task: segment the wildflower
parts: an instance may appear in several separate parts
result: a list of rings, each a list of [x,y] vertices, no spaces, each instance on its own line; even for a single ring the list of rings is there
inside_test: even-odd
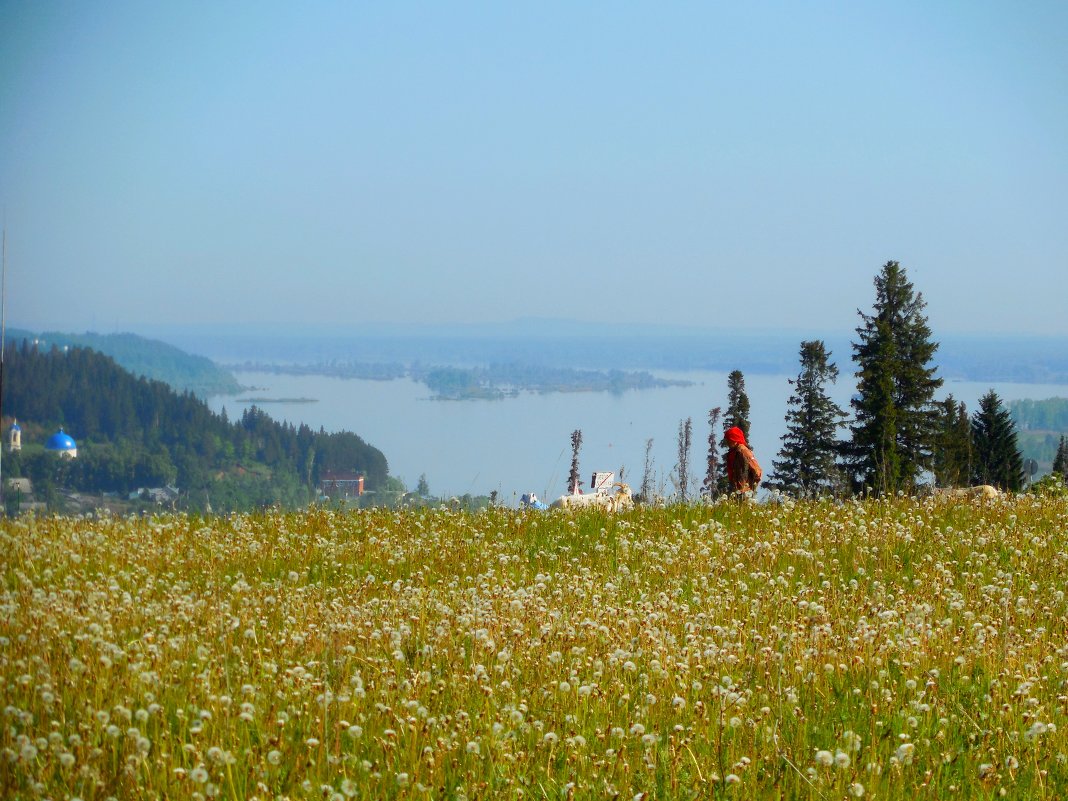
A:
[[[202,765],[198,765],[189,774],[191,779],[198,784],[203,784],[207,782],[209,777],[207,770]]]
[[[816,763],[823,766],[828,766],[833,765],[834,757],[830,751],[826,750],[819,750],[816,752],[815,759]]]
[[[1046,723],[1036,721],[1024,734],[1026,740],[1033,740],[1050,730]]]
[[[846,751],[856,752],[861,749],[862,741],[859,735],[850,730],[848,730],[842,734],[842,741]]]
[[[1010,756],[1006,758],[1005,763],[1006,768],[1011,771],[1018,769],[1019,765],[1018,759],[1014,756],[1010,755]]]
[[[478,755],[480,752],[480,745],[478,741],[469,741],[466,745],[466,751],[471,754]]]
[[[915,750],[914,744],[910,742],[907,742],[900,745],[896,750],[895,755],[902,764],[908,765],[912,763]]]
[[[849,755],[840,750],[835,753],[834,762],[837,767],[841,769],[844,769],[849,767],[851,761]]]
[[[640,723],[634,723],[630,729],[630,733],[635,736],[642,736],[645,732],[645,727]]]
[[[545,734],[543,738],[544,743],[551,746],[556,744],[559,740],[558,735],[554,732],[550,731]]]
[[[855,782],[849,785],[848,791],[850,795],[856,798],[860,798],[864,796],[865,792],[864,786],[858,782]]]
[[[276,766],[280,764],[282,760],[282,756],[281,752],[276,749],[272,749],[267,755],[267,761],[272,765]]]
[[[726,784],[731,785],[737,784],[741,782],[741,778],[737,775],[733,773],[726,775],[724,780]]]

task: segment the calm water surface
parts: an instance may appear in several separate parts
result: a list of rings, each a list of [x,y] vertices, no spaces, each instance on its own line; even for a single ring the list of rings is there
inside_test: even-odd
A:
[[[233,420],[251,404],[238,399],[315,398],[316,403],[259,403],[260,407],[275,419],[332,431],[351,430],[385,453],[391,473],[412,489],[424,473],[432,494],[439,496],[498,493],[502,502],[513,502],[526,491],[551,500],[564,492],[571,459],[570,432],[581,429],[580,471],[585,484],[594,470],[623,471],[634,489],[641,483],[647,440],[653,439],[653,470],[657,485],[671,493],[670,476],[678,460],[679,421],[693,418],[690,472],[700,482],[704,475],[708,448],[708,409],[727,406],[727,374],[714,372],[658,373],[695,382],[691,386],[629,391],[619,395],[604,393],[522,393],[518,397],[492,401],[435,401],[425,386],[410,380],[378,381],[238,372],[239,383],[264,389],[234,397],[215,397],[209,402],[215,412],[224,408]],[[750,404],[752,448],[768,474],[781,445],[792,376],[753,375],[744,377]],[[1068,396],[1068,386],[947,381],[941,393],[965,401],[970,413],[978,407],[978,398],[993,387],[1004,402],[1025,398],[1039,399]],[[830,389],[833,397],[847,411],[854,385],[841,381]]]

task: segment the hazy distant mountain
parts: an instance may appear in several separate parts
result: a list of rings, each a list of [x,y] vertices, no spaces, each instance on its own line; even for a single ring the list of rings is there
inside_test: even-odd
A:
[[[282,364],[375,363],[471,366],[518,364],[605,370],[728,371],[794,375],[799,368],[798,353],[803,339],[823,339],[844,377],[853,374],[851,331],[839,333],[801,331],[688,328],[665,325],[620,325],[540,318],[528,318],[507,323],[459,325],[364,325],[341,329],[292,329],[241,327],[222,329],[171,329],[158,335],[191,352],[202,353],[221,363],[235,364],[249,362]],[[1068,337],[951,334],[940,338],[936,330],[934,338],[941,344],[934,358],[941,376],[949,380],[999,381],[1068,384]]]
[[[161,381],[181,392],[188,391],[202,397],[217,394],[233,394],[241,391],[241,387],[230,372],[219,367],[207,357],[189,354],[172,345],[158,340],[148,339],[132,333],[100,334],[89,332],[82,334],[51,332],[36,333],[17,329],[8,329],[6,337],[8,344],[18,345],[21,340],[37,341],[40,348],[86,347],[111,357],[122,367],[135,375]]]

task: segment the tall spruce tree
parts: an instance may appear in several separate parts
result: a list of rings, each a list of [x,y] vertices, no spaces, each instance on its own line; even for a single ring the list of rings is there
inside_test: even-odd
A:
[[[979,399],[979,408],[972,417],[972,439],[974,447],[974,459],[972,477],[974,484],[989,484],[1006,491],[1018,491],[1022,488],[1024,475],[1022,456],[1018,448],[1015,424],[995,391],[991,389]]]
[[[716,498],[720,493],[720,477],[721,473],[718,449],[719,436],[718,431],[718,423],[721,413],[721,407],[715,407],[709,411],[708,420],[710,431],[708,438],[708,448],[706,474],[702,487],[702,494],[709,498]]]
[[[851,402],[854,412],[851,444],[851,467],[859,488],[879,495],[913,490],[923,470],[931,467],[938,417],[932,398],[943,380],[935,377],[936,367],[928,365],[939,345],[931,340],[931,331],[924,315],[925,301],[908,280],[905,270],[896,261],[889,261],[875,278],[876,298],[872,315],[859,312],[863,323],[856,330],[860,341],[853,343],[858,383],[856,396]]]
[[[1063,480],[1068,481],[1068,436],[1061,435],[1057,451],[1052,464],[1052,473],[1060,476]]]
[[[932,466],[937,487],[956,487],[965,486],[970,483],[972,474],[972,439],[971,424],[965,404],[957,401],[950,395],[938,405],[939,419],[937,441],[938,445],[935,451]]]
[[[736,369],[728,375],[728,405],[724,420],[724,432],[730,428],[736,426],[742,430],[748,442],[750,423],[749,417],[750,409],[750,402],[745,389],[745,384],[743,372]]]
[[[718,494],[728,494],[730,490],[727,467],[728,445],[725,438],[726,431],[733,427],[737,427],[742,430],[748,444],[750,423],[749,419],[750,403],[745,387],[744,375],[742,371],[735,369],[728,376],[728,406],[723,418],[723,431],[724,437],[720,442],[720,447],[724,449],[720,459],[720,471],[718,487]]]
[[[828,396],[825,387],[828,382],[835,383],[838,376],[838,367],[829,360],[830,354],[821,340],[801,342],[800,355],[801,368],[797,379],[789,381],[795,390],[789,399],[786,417],[787,430],[783,437],[778,460],[773,461],[774,475],[768,485],[787,494],[799,497],[817,497],[834,492],[840,483],[841,474],[837,462],[841,449],[837,431],[845,425],[846,413]]]

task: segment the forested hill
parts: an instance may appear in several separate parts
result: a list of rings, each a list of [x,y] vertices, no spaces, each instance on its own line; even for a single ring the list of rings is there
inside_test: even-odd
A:
[[[9,330],[7,336],[8,343],[17,343],[22,340],[37,341],[40,348],[85,347],[112,357],[119,365],[135,375],[162,381],[180,392],[189,391],[201,397],[225,394],[237,394],[242,388],[230,372],[218,366],[208,358],[187,353],[169,344],[130,333],[104,334],[91,333],[75,334],[52,332],[35,333],[19,330]]]
[[[3,382],[4,433],[15,417],[22,429],[23,452],[3,455],[4,478],[25,475],[41,486],[62,486],[87,492],[128,492],[144,486],[178,485],[185,509],[200,510],[210,505],[216,512],[275,503],[294,507],[312,500],[322,470],[363,471],[368,490],[384,487],[389,467],[383,454],[351,432],[328,433],[277,422],[254,407],[233,423],[211,411],[205,402],[190,393],[179,394],[164,383],[132,375],[107,356],[81,347],[40,349],[24,339],[19,345],[9,341],[4,363]],[[78,442],[78,458],[62,461],[44,450],[43,443],[60,426]]]

